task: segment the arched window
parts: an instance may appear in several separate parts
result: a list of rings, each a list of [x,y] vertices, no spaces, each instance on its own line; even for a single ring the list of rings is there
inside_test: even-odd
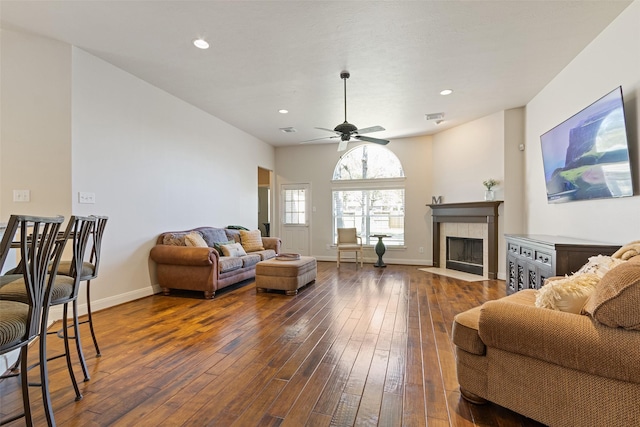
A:
[[[404,246],[404,182],[405,178],[402,166],[397,156],[387,148],[376,145],[364,144],[351,149],[342,156],[335,167],[332,182],[334,239],[336,243],[337,228],[346,227],[355,227],[362,239],[363,244],[374,244],[378,240],[370,236],[376,234],[384,234],[390,236],[384,240],[386,246]]]

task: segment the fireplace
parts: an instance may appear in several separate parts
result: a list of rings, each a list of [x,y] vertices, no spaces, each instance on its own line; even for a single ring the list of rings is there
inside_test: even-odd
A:
[[[446,268],[478,275],[483,275],[483,262],[484,260],[483,239],[473,238],[446,236]]]
[[[427,204],[432,209],[433,231],[433,267],[452,268],[447,265],[447,237],[454,237],[474,239],[480,239],[482,243],[482,258],[474,260],[471,264],[482,264],[481,275],[490,279],[496,279],[498,267],[498,207],[503,201],[486,201],[480,202],[437,204]]]

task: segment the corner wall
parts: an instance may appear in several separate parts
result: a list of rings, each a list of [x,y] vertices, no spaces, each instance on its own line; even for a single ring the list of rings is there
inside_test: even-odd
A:
[[[327,245],[332,245],[333,228],[332,221],[332,194],[331,181],[335,167],[341,154],[336,151],[337,143],[298,146],[276,147],[275,208],[271,227],[275,236],[280,232],[280,185],[291,183],[311,183],[312,205],[315,209],[310,220],[311,255],[321,260],[336,260],[336,248],[327,249]],[[384,256],[385,263],[398,263],[422,265],[431,265],[432,260],[431,235],[431,220],[425,205],[431,201],[431,189],[432,183],[431,136],[392,140],[386,147],[398,157],[403,166],[406,178],[405,185],[405,248],[388,248]],[[373,247],[364,249],[364,257],[367,262],[373,262],[377,259]],[[350,142],[349,148],[355,147],[358,143]],[[420,246],[425,250],[422,254],[419,250]]]
[[[640,1],[636,1],[629,6],[526,106],[526,162],[525,209],[527,213],[527,233],[557,235],[621,244],[640,239],[640,223],[637,216],[640,211],[640,187],[640,151],[638,137],[640,130],[640,27]],[[634,197],[553,204],[547,203],[539,136],[557,125],[621,84],[623,92],[635,193]]]
[[[153,263],[149,260],[149,252],[160,232],[207,225],[218,226],[240,224],[257,229],[258,195],[257,166],[274,169],[274,149],[269,145],[80,49],[44,38],[2,29],[2,111],[0,140],[2,206],[0,222],[6,221],[11,213],[18,212],[43,215],[109,215],[103,246],[101,269],[98,279],[92,283],[92,307],[97,310],[157,292]],[[32,189],[32,201],[18,205],[10,200],[11,189]],[[79,191],[95,193],[96,204],[78,204]],[[47,160],[27,169],[17,161],[25,156]],[[80,290],[80,312],[85,310],[84,289]]]

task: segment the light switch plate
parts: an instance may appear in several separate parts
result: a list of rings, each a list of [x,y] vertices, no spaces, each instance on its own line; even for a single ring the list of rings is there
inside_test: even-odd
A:
[[[78,195],[79,203],[84,204],[95,204],[95,193],[89,192],[79,192]]]
[[[13,201],[16,202],[30,202],[30,190],[13,190]]]

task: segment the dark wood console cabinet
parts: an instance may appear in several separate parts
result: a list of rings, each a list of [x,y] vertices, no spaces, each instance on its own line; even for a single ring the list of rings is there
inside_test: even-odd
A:
[[[589,257],[597,255],[611,255],[622,246],[604,243],[559,236],[537,235],[505,235],[507,259],[506,264],[506,286],[508,295],[523,289],[538,289],[544,284],[544,280],[550,277],[568,275],[578,270],[587,262]]]

